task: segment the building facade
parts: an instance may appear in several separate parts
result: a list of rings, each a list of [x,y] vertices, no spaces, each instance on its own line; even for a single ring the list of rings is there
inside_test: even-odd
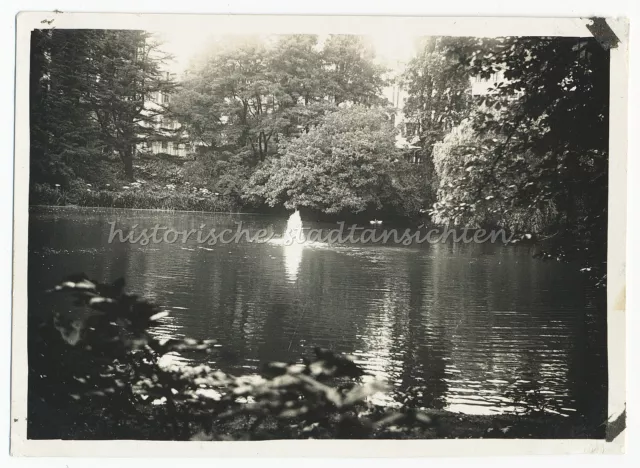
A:
[[[399,73],[395,78],[391,80],[392,84],[383,90],[384,95],[389,101],[394,109],[394,112],[391,117],[392,122],[397,131],[396,138],[396,147],[401,150],[405,160],[411,163],[418,164],[423,163],[423,155],[417,128],[418,122],[408,122],[403,111],[408,95],[406,91],[401,84],[401,80],[397,79]],[[480,98],[486,96],[497,94],[498,90],[496,88],[499,83],[508,81],[504,75],[504,70],[500,70],[493,73],[489,78],[483,78],[479,76],[470,78],[468,92],[474,97]],[[396,68],[399,70],[403,70],[402,64],[398,64]]]
[[[151,118],[151,124],[155,131],[153,135],[148,135],[143,142],[137,145],[137,152],[144,154],[166,154],[179,157],[186,157],[194,152],[193,145],[188,141],[187,134],[181,128],[179,122],[167,115],[165,111],[171,100],[171,94],[157,91],[145,97],[145,108]],[[167,80],[174,78],[166,71],[166,76]]]
[[[395,75],[390,79],[391,85],[383,89],[383,96],[390,102],[394,112],[390,115],[391,121],[396,130],[395,145],[402,152],[405,159],[410,162],[415,163],[419,163],[419,139],[411,129],[411,123],[406,121],[405,115],[403,111],[408,95],[406,91],[401,85],[400,76],[406,65],[404,62],[397,62],[394,68],[396,71]]]

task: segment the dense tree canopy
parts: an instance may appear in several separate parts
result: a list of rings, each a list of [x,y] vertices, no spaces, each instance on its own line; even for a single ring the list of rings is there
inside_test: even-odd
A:
[[[438,185],[437,174],[434,170],[433,152],[435,144],[441,141],[449,131],[469,115],[471,108],[471,69],[460,61],[455,52],[459,46],[469,44],[469,39],[453,37],[426,37],[418,40],[415,55],[409,62],[401,77],[401,84],[408,94],[403,110],[405,117],[406,136],[418,146],[419,171],[423,179],[423,193],[431,202],[435,201],[436,191]]]
[[[387,69],[375,62],[375,53],[371,45],[361,36],[339,35],[331,35],[324,44],[321,56],[323,63],[323,79],[326,92],[333,100],[336,105],[346,102],[355,104],[372,105],[384,104],[384,99],[380,98],[382,89],[387,84],[383,76]]]
[[[458,47],[468,44],[470,40],[466,38],[446,37],[427,37],[419,41],[416,55],[408,64],[401,81],[409,94],[403,109],[407,122],[411,125],[410,136],[417,136],[425,154],[429,155],[436,143],[442,140],[446,133],[468,116],[471,102],[470,86],[471,70],[459,61],[456,52]]]
[[[59,174],[59,183],[65,183],[73,171],[87,171],[91,166],[91,160],[113,152],[119,155],[123,163],[126,177],[132,180],[135,145],[143,141],[156,131],[153,125],[158,114],[164,111],[161,106],[154,110],[145,105],[152,93],[169,93],[175,85],[161,72],[161,65],[166,58],[159,50],[159,44],[147,33],[141,31],[109,30],[82,30],[53,29],[32,31],[31,75],[32,169],[35,181],[52,178],[52,174]]]
[[[498,211],[504,224],[516,230],[530,232],[549,239],[545,255],[561,259],[576,259],[584,263],[586,269],[602,269],[606,260],[608,136],[609,54],[592,38],[528,38],[524,37],[481,41],[458,48],[456,52],[464,64],[470,66],[473,72],[486,78],[499,70],[504,70],[504,81],[497,84],[493,93],[486,96],[472,116],[476,144],[463,160],[455,159],[443,163],[441,168],[464,162],[466,175],[460,176],[459,171],[441,170],[440,199],[435,208],[436,218],[446,221],[475,221],[478,212]],[[454,154],[464,150],[460,146]]]
[[[254,174],[249,185],[249,197],[259,197],[272,206],[283,204],[290,209],[304,207],[327,213],[351,212],[356,213],[369,209],[376,210],[398,202],[403,191],[403,181],[393,176],[399,173],[405,163],[398,159],[399,155],[395,146],[395,132],[388,116],[378,109],[371,109],[360,106],[352,106],[327,115],[318,126],[298,138],[287,141],[282,147],[280,157],[271,160]]]
[[[96,31],[53,30],[33,30],[30,70],[31,179],[35,182],[49,181],[53,183],[64,184],[72,177],[75,170],[81,173],[84,165],[102,149],[98,138],[99,128],[90,118],[90,110],[83,103],[83,97],[90,93],[90,84],[85,78],[89,73],[87,65]]]
[[[476,176],[475,171],[484,172],[491,161],[487,154],[487,149],[504,143],[505,137],[497,133],[478,134],[474,128],[472,118],[465,120],[435,145],[433,153],[434,166],[440,183],[437,193],[436,209],[434,213],[434,220],[439,223],[465,224],[472,227],[489,226],[504,227],[513,232],[524,234],[542,233],[554,222],[558,212],[554,203],[538,206],[521,206],[512,202],[519,188],[530,182],[526,173],[508,171],[501,167],[494,169],[496,176],[502,183],[500,193],[468,192],[461,188],[464,183]],[[521,160],[534,159],[535,155],[529,152],[524,154],[512,156]]]
[[[375,64],[371,48],[359,36],[331,36],[321,46],[316,35],[286,35],[268,39],[246,36],[214,43],[211,51],[192,67],[188,73],[181,91],[174,100],[173,111],[191,135],[212,150],[223,148],[251,148],[256,162],[263,162],[269,155],[277,153],[277,143],[281,137],[292,137],[306,131],[325,113],[342,103],[379,104],[385,69]]]

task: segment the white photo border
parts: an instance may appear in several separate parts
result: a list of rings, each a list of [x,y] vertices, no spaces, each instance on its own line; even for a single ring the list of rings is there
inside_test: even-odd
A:
[[[366,34],[383,29],[403,31],[417,35],[444,36],[545,36],[590,37],[588,18],[427,17],[357,16],[287,16],[269,15],[269,21],[264,21],[264,15],[231,15],[76,13],[30,12],[19,14],[17,20],[16,54],[15,167],[14,172],[13,279],[11,395],[11,454],[19,456],[189,457],[213,456],[306,457],[392,457],[506,455],[589,453],[624,453],[625,430],[612,441],[584,439],[519,440],[515,439],[421,440],[363,440],[358,442],[333,440],[224,442],[92,441],[27,440],[27,259],[29,179],[29,87],[30,33],[33,29],[51,28],[156,30],[168,25],[188,22],[191,27],[210,28],[218,34],[237,34],[241,31],[251,31],[255,34],[282,34],[293,33],[316,34]],[[628,20],[622,18],[606,20],[620,41],[610,54],[610,103],[607,307],[609,390],[608,413],[611,422],[626,411],[625,341],[626,331],[626,251],[628,64]],[[53,19],[51,26],[42,22]]]

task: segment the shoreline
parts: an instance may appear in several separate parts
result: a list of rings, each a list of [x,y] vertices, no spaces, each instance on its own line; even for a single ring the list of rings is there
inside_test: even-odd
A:
[[[273,214],[256,212],[244,211],[235,212],[229,211],[215,211],[193,210],[166,209],[160,208],[146,208],[124,207],[102,206],[72,205],[57,205],[35,204],[33,205],[29,205],[29,209],[35,208],[40,209],[66,209],[89,210],[93,209],[110,210],[145,211],[164,213],[193,213],[214,214],[237,215],[273,216]]]
[[[147,208],[94,205],[66,204],[61,205],[57,204],[48,204],[38,203],[29,205],[29,210],[36,209],[83,210],[117,210],[140,211],[163,213],[191,213],[237,215],[245,215],[271,217],[278,217],[282,219],[286,219],[294,212],[284,209],[273,209],[269,212],[257,210],[251,211],[195,210],[188,210],[169,208]],[[431,228],[444,228],[445,226],[431,222],[418,221],[411,218],[400,218],[405,222],[397,222],[398,219],[385,223],[386,226],[399,227],[405,227],[416,224],[420,224],[424,227]],[[354,224],[367,224],[367,217],[360,214],[350,214],[343,217]],[[320,216],[305,216],[304,222],[318,222],[326,224],[333,224],[336,222],[331,218],[313,220]]]

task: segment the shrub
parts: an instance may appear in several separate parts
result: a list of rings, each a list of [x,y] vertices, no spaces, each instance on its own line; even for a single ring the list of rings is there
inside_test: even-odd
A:
[[[553,201],[543,204],[525,206],[514,204],[512,199],[514,195],[527,187],[527,183],[521,171],[502,173],[497,176],[489,170],[495,158],[495,147],[505,141],[505,137],[495,134],[481,135],[474,130],[473,119],[466,119],[458,126],[452,129],[441,142],[435,144],[433,152],[434,167],[439,181],[437,196],[432,212],[434,222],[441,224],[462,224],[472,227],[490,227],[497,226],[513,232],[539,234],[553,224],[558,215],[557,207]],[[477,179],[481,179],[480,189],[472,190],[466,185]],[[532,155],[509,154],[510,158],[524,161]],[[493,187],[497,178],[503,186],[498,190]]]
[[[58,186],[52,186],[45,184],[32,183],[30,186],[29,201],[30,205],[44,205],[61,206],[69,204],[67,193]]]
[[[288,209],[305,208],[327,214],[358,213],[369,211],[381,211],[391,207],[401,214],[417,213],[422,206],[419,185],[403,176],[412,169],[400,159],[401,155],[395,146],[395,131],[384,111],[360,106],[353,106],[325,115],[318,126],[296,138],[281,142],[279,156],[269,159],[254,172],[246,188],[245,199],[251,203],[262,202],[272,207],[283,205]]]

